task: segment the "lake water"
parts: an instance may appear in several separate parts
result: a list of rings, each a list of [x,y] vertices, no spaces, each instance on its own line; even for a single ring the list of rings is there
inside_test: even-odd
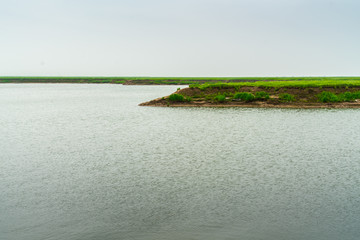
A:
[[[178,86],[141,86],[66,84],[1,84],[0,92],[0,240],[40,240],[44,239],[89,240],[128,240],[220,240],[224,239],[259,240],[354,240],[360,237],[360,109],[326,110],[211,108],[168,108],[138,107],[139,103],[174,92]]]

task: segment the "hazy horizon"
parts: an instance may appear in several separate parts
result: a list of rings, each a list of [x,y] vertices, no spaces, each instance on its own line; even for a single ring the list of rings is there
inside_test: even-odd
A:
[[[157,0],[151,1],[139,0],[125,1],[105,0],[101,1],[37,0],[2,0],[0,4],[0,76],[106,76],[185,77],[257,77],[268,76],[272,77],[311,76],[359,76],[360,34],[358,30],[360,2],[352,0],[314,0],[295,0],[291,1],[279,0],[192,0],[173,1]]]

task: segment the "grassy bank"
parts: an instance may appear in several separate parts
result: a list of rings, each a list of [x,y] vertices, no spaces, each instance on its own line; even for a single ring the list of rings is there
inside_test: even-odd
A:
[[[279,82],[305,82],[322,81],[326,82],[331,81],[360,81],[360,77],[24,77],[18,76],[20,77],[0,77],[0,83],[100,83],[134,85],[192,85],[192,87],[200,87],[205,88],[209,85],[217,83],[217,84],[230,83],[234,84],[234,86],[245,83],[249,84],[259,82],[257,81],[266,82],[270,82],[274,81]],[[230,85],[218,85],[218,87],[227,87]]]
[[[325,78],[327,79],[315,80],[302,80],[294,81],[296,80],[280,81],[265,81],[249,82],[227,83],[217,83],[213,84],[209,83],[201,84],[193,84],[188,87],[193,88],[198,88],[204,90],[208,88],[230,88],[239,89],[243,87],[251,87],[274,88],[284,88],[288,87],[293,88],[305,88],[314,87],[318,88],[325,87],[353,87],[360,86],[360,79],[335,79]]]
[[[219,106],[223,107],[228,106],[259,107],[297,107],[301,108],[314,107],[360,107],[360,79],[337,80],[333,79],[326,79],[322,80],[279,81],[238,82],[238,83],[193,84],[188,88],[182,89],[167,97],[160,98],[143,104],[145,106]]]

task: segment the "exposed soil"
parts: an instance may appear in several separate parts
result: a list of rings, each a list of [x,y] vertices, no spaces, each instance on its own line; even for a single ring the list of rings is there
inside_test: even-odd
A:
[[[299,88],[290,87],[284,88],[273,88],[251,87],[241,87],[240,89],[230,88],[223,89],[215,88],[208,88],[204,90],[201,90],[197,88],[186,88],[176,91],[175,93],[183,95],[187,97],[191,97],[193,101],[187,102],[173,102],[169,101],[168,96],[153,100],[140,104],[140,106],[157,106],[164,107],[168,106],[173,107],[245,107],[268,108],[360,108],[360,100],[356,100],[352,102],[324,103],[319,102],[317,97],[321,92],[326,91],[338,94],[346,92],[351,92],[360,91],[360,87],[338,88],[331,87],[315,88],[317,87]],[[258,100],[250,102],[240,101],[236,101],[229,98],[224,102],[218,102],[207,96],[214,96],[218,94],[233,94],[236,92],[250,92],[254,94],[261,91],[264,91],[270,94],[270,99],[266,100]],[[287,93],[295,96],[295,101],[291,102],[286,102],[279,99],[279,95],[283,93]]]

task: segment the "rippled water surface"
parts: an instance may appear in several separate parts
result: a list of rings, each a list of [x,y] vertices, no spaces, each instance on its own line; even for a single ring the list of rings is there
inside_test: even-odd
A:
[[[26,240],[56,239],[79,240],[96,239],[163,240],[216,240],[220,239],[263,240],[337,240],[360,239],[360,110],[325,110],[210,108],[157,108],[136,106],[141,102],[169,94],[178,86],[143,86],[56,84],[2,84],[0,91],[0,239],[7,240],[19,239]]]

